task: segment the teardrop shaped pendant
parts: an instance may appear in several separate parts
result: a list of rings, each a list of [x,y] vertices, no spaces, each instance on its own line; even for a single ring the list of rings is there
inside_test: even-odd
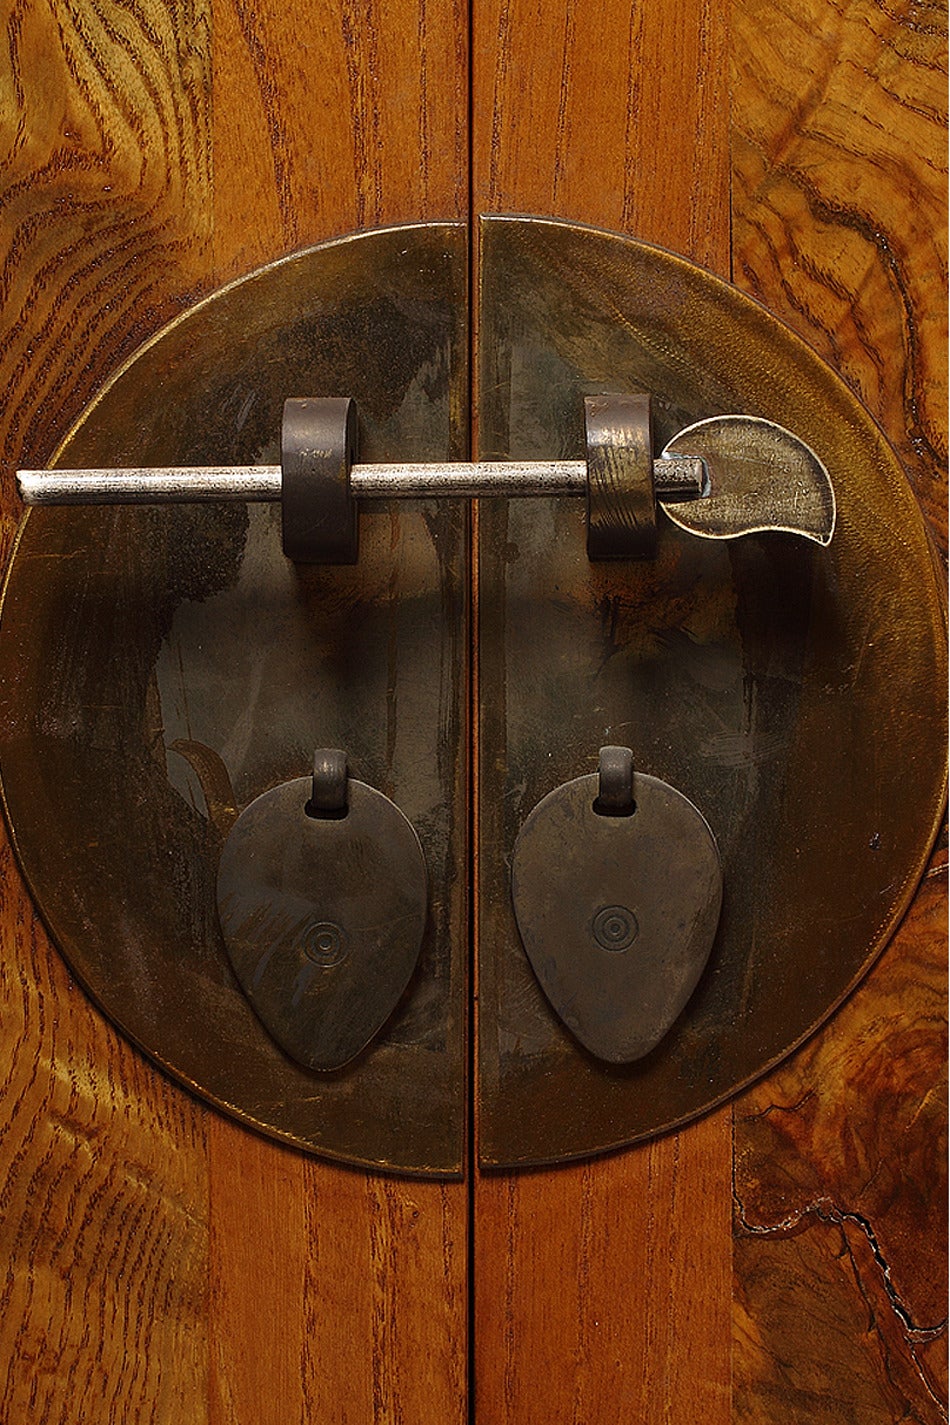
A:
[[[628,1063],[646,1056],[666,1035],[694,991],[711,952],[721,911],[723,880],[717,844],[704,817],[684,795],[662,780],[634,771],[630,749],[607,747],[600,752],[600,771],[563,784],[543,798],[527,818],[515,845],[512,870],[512,898],[519,931],[531,965],[552,1007],[572,1034],[596,1057],[614,1063]]]
[[[252,1007],[272,1037],[296,1061],[313,1070],[339,1069],[366,1048],[391,1015],[409,982],[420,951],[427,918],[427,879],[423,854],[413,827],[389,797],[347,774],[345,754],[324,749],[315,755],[314,775],[286,782],[260,795],[237,819],[226,841],[219,866],[217,889],[218,914],[231,964]]]

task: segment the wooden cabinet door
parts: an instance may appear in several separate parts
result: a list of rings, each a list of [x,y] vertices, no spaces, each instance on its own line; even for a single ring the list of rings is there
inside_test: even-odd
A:
[[[250,1134],[172,1086],[120,1038],[77,990],[34,915],[6,850],[4,873],[2,1143],[4,1294],[0,1416],[5,1421],[248,1422],[466,1419],[468,1192],[464,1183],[411,1183],[329,1166]],[[8,8],[5,205],[6,535],[17,518],[11,473],[16,463],[44,462],[96,388],[152,332],[199,296],[281,254],[360,227],[466,215],[468,199],[468,48],[466,15],[452,3],[325,4],[135,3],[46,4]]]
[[[679,1133],[593,1163],[517,1174],[480,1174],[472,1161],[463,1183],[412,1182],[328,1165],[258,1138],[187,1096],[131,1049],[87,1001],[50,945],[5,846],[0,974],[0,1241],[0,1421],[273,1423],[478,1421],[480,1425],[649,1423],[945,1420],[942,1212],[944,895],[940,852],[894,942],[843,1010],[793,1058],[733,1103]],[[756,295],[836,366],[887,431],[945,550],[942,146],[943,16],[927,5],[725,0],[472,0],[323,1],[308,8],[233,0],[10,1],[5,49],[3,527],[8,548],[19,516],[12,470],[44,461],[103,380],[165,320],[232,277],[312,241],[380,224],[508,211],[544,213],[609,227],[680,251]]]
[[[474,1181],[474,1360],[478,1419],[484,1422],[762,1422],[944,1420],[939,1340],[943,1332],[941,1031],[944,919],[941,852],[908,917],[876,968],[836,1017],[796,1055],[729,1106],[672,1135],[594,1163]],[[935,100],[925,102],[934,33],[918,11],[796,0],[791,6],[744,0],[642,5],[532,5],[523,0],[476,0],[473,57],[473,208],[548,213],[630,233],[688,256],[756,296],[814,346],[857,391],[897,446],[939,540],[943,538],[941,298],[943,186],[925,153],[936,153]]]

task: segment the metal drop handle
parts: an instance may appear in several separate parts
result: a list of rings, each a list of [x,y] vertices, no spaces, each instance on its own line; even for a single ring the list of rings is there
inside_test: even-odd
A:
[[[357,462],[357,409],[350,398],[291,398],[284,403],[280,466],[233,466],[17,471],[19,492],[28,505],[146,504],[171,502],[282,501],[284,549],[289,558],[302,563],[352,563],[358,558],[358,499],[587,496],[588,556],[593,559],[651,558],[656,548],[656,503],[681,527],[704,537],[727,538],[762,529],[787,530],[827,545],[834,527],[834,498],[830,480],[816,455],[793,434],[769,422],[743,416],[720,416],[687,428],[654,457],[649,396],[613,395],[585,398],[586,461],[518,461],[427,464]],[[784,488],[774,479],[776,470],[792,473]]]

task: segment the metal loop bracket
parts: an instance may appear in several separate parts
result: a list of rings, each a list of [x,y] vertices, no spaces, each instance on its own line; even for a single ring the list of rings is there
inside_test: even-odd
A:
[[[598,794],[593,807],[598,814],[608,816],[627,816],[633,814],[637,808],[634,798],[634,767],[632,749],[620,746],[604,746],[599,751]]]

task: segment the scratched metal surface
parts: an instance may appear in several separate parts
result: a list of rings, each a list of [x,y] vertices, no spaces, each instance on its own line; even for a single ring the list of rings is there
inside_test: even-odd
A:
[[[479,518],[480,819],[479,1154],[486,1166],[529,1164],[585,1155],[652,1135],[703,1112],[775,1064],[829,1015],[870,966],[908,904],[930,851],[945,795],[945,630],[942,601],[922,520],[905,477],[880,432],[839,379],[764,309],[684,260],[609,234],[541,220],[489,218],[481,231],[479,458],[577,458],[583,451],[583,395],[612,390],[651,391],[659,444],[690,422],[729,411],[761,416],[792,429],[814,448],[831,473],[838,499],[838,528],[829,550],[782,535],[754,535],[726,544],[703,541],[665,523],[655,562],[594,565],[586,561],[583,510],[565,503],[482,501]],[[520,825],[554,786],[595,770],[601,744],[632,746],[637,769],[670,782],[698,805],[716,835],[723,860],[725,895],[719,933],[698,989],[666,1040],[630,1067],[600,1063],[577,1043],[551,1012],[522,950],[510,903],[509,862]]]
[[[381,505],[363,517],[360,562],[352,568],[296,568],[281,553],[279,507],[230,505],[35,510],[21,530],[0,617],[0,768],[6,809],[21,866],[52,934],[77,976],[120,1028],[182,1083],[256,1128],[327,1156],[414,1172],[458,1175],[464,1147],[467,990],[467,511],[456,502]],[[59,465],[275,462],[283,399],[290,395],[351,395],[358,401],[366,458],[462,459],[467,453],[466,229],[432,224],[332,242],[264,269],[201,304],[156,337],[108,386],[58,452]],[[338,1073],[310,1074],[283,1054],[252,1013],[230,970],[215,912],[215,881],[221,845],[237,811],[273,785],[308,774],[315,746],[345,747],[352,773],[395,800],[423,842],[433,891],[419,966],[395,1014],[364,1054]]]

